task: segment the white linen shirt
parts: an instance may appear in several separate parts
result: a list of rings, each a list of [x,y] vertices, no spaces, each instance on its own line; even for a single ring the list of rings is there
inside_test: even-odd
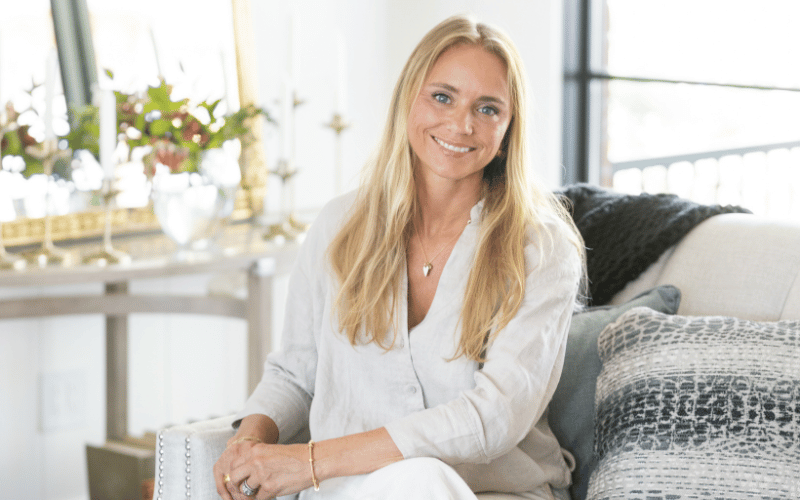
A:
[[[426,317],[409,333],[407,326],[407,274],[398,301],[400,321],[394,348],[387,351],[374,344],[353,346],[338,330],[332,311],[338,285],[327,260],[327,247],[343,222],[355,197],[352,192],[330,202],[315,221],[302,246],[290,280],[281,350],[269,355],[262,379],[236,420],[251,414],[265,414],[276,422],[283,443],[297,434],[308,424],[312,438],[318,441],[385,427],[404,457],[435,457],[454,467],[474,491],[527,492],[546,482],[559,489],[570,485],[570,472],[561,449],[547,423],[546,408],[560,378],[568,331],[581,273],[579,257],[567,239],[563,222],[548,221],[553,243],[543,255],[534,242],[525,247],[527,275],[524,300],[516,316],[488,347],[484,366],[463,357],[450,361],[456,351],[458,336],[456,332],[466,284],[477,243],[482,201],[471,209],[471,220],[455,245],[443,269],[435,295]],[[536,236],[531,230],[530,241],[536,242]]]

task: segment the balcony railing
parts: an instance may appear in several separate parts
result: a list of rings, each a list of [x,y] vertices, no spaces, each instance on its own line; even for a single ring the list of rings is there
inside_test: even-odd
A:
[[[613,164],[613,188],[618,191],[635,194],[643,192],[654,193],[672,193],[701,203],[743,206],[758,214],[776,218],[800,221],[800,141],[681,155],[623,162]]]

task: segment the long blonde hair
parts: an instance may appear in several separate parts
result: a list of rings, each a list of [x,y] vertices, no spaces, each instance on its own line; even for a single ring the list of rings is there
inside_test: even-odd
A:
[[[410,239],[412,218],[418,211],[413,172],[413,155],[407,133],[407,119],[425,78],[440,55],[455,45],[468,44],[478,45],[503,60],[507,69],[512,118],[501,146],[501,154],[484,167],[483,216],[475,260],[469,276],[459,323],[461,333],[456,356],[483,362],[487,343],[504,328],[517,312],[524,296],[526,273],[524,250],[530,228],[535,228],[542,246],[548,238],[542,221],[545,214],[554,214],[567,222],[572,229],[572,239],[576,249],[582,255],[582,242],[569,217],[560,203],[528,178],[526,115],[526,82],[521,58],[510,39],[501,31],[466,16],[454,16],[442,22],[425,35],[410,56],[395,86],[387,121],[378,151],[365,170],[366,175],[348,219],[328,247],[329,259],[340,286],[334,307],[339,327],[353,345],[372,342],[386,349],[393,347],[397,332],[407,245]]]

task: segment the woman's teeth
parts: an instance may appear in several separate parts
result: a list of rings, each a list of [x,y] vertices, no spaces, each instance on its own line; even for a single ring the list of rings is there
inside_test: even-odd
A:
[[[471,148],[467,147],[460,148],[447,143],[435,137],[434,136],[434,140],[440,145],[449,150],[460,153],[464,153],[469,152]]]

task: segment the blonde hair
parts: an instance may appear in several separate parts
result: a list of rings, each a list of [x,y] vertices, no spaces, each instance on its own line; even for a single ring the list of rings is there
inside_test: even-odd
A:
[[[465,44],[478,45],[501,59],[506,65],[512,118],[501,146],[501,154],[484,167],[483,216],[474,263],[469,276],[459,323],[461,333],[455,357],[463,356],[483,362],[486,347],[517,313],[524,297],[526,273],[524,249],[528,241],[528,229],[534,228],[542,246],[549,236],[542,222],[544,214],[553,214],[567,222],[577,251],[583,255],[582,241],[562,205],[528,178],[526,115],[526,85],[522,61],[511,40],[501,31],[466,16],[454,16],[443,21],[424,36],[410,56],[395,86],[387,121],[377,153],[367,166],[366,175],[348,219],[330,244],[329,259],[340,286],[334,307],[339,326],[352,344],[374,342],[386,350],[393,347],[397,332],[407,245],[411,235],[412,218],[418,211],[412,162],[413,155],[407,134],[408,116],[425,78],[438,58],[450,47]]]

